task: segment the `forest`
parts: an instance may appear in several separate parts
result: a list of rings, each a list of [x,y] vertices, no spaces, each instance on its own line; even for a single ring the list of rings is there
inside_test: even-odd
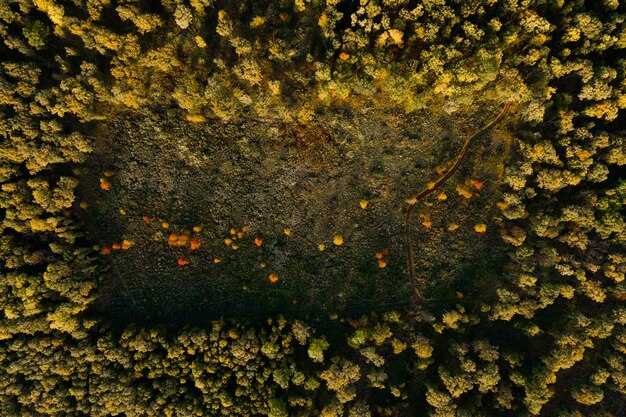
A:
[[[620,0],[70,0],[0,0],[0,416],[216,416],[431,417],[502,416],[617,417],[626,415],[626,56],[626,7]]]

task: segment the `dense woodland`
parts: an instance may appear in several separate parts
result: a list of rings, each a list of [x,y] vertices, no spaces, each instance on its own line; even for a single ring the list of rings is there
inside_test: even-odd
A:
[[[476,0],[269,0],[252,2],[199,0],[124,1],[94,0],[0,0],[0,261],[0,414],[8,416],[73,415],[278,416],[623,416],[626,412],[626,209],[626,139],[624,131],[626,100],[626,10],[618,0]],[[91,149],[93,127],[123,111],[158,112],[171,107],[182,109],[190,122],[270,117],[305,125],[329,107],[397,108],[407,112],[428,108],[450,112],[471,107],[497,109],[507,102],[513,103],[509,122],[517,140],[515,161],[507,167],[506,192],[500,206],[506,223],[500,232],[511,258],[494,294],[478,299],[425,303],[357,318],[225,320],[175,329],[155,324],[118,326],[88,312],[106,278],[106,266],[74,215],[74,190]]]

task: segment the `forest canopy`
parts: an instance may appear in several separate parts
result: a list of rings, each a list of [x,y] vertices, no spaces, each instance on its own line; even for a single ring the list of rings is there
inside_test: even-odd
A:
[[[8,416],[72,415],[273,416],[621,416],[626,410],[626,209],[626,118],[626,10],[618,0],[482,0],[286,0],[238,1],[202,0],[121,1],[95,0],[0,0],[0,366],[0,414]],[[492,191],[495,222],[474,221],[463,238],[468,247],[487,234],[505,256],[472,275],[477,283],[450,278],[442,292],[366,311],[222,318],[173,325],[155,320],[118,322],[104,311],[115,267],[112,257],[140,249],[142,242],[127,238],[104,245],[94,239],[92,216],[80,215],[99,201],[81,201],[81,184],[92,175],[99,193],[114,191],[115,173],[94,171],[101,148],[127,147],[170,126],[201,138],[198,128],[223,129],[225,137],[250,126],[279,138],[296,137],[297,146],[333,136],[330,120],[352,117],[373,120],[401,120],[406,131],[425,113],[458,123],[457,132],[475,132],[506,105],[512,108],[494,136],[510,139],[510,154]],[[204,251],[200,224],[181,232],[168,222],[147,216],[136,220],[153,226],[169,250]],[[405,268],[382,245],[371,252],[371,270],[400,278]],[[220,237],[231,251],[246,234],[258,249],[269,242],[235,224]],[[480,193],[481,179],[468,177],[451,188],[459,200]],[[312,242],[318,252],[351,245],[348,235],[332,232],[326,242]],[[425,211],[411,233],[431,228],[434,219]],[[124,138],[109,135],[125,123],[138,129]],[[264,285],[282,284],[283,275],[267,270]],[[191,255],[179,255],[172,268],[193,267]],[[431,265],[421,279],[435,282],[443,274]],[[450,190],[418,204],[426,206],[452,197]],[[357,210],[373,209],[372,198],[354,202]],[[282,240],[298,233],[287,226],[279,235]],[[228,263],[217,256],[204,260],[213,266]],[[370,272],[360,269],[351,275],[357,278]],[[471,146],[487,150],[486,140]],[[445,224],[448,232],[460,225]]]

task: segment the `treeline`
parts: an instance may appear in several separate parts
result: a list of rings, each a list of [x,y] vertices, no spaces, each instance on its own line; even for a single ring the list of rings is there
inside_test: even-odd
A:
[[[624,119],[626,63],[620,54],[626,46],[626,14],[619,2],[545,1],[522,2],[410,1],[405,0],[218,2],[205,0],[141,2],[23,0],[0,2],[0,187],[2,276],[0,280],[0,411],[1,415],[143,415],[394,416],[426,414],[434,416],[499,415],[618,416],[624,413],[626,386],[626,265],[624,207],[626,200]],[[325,108],[341,105],[404,110],[500,107],[503,102],[514,102],[512,125],[519,140],[518,160],[507,171],[507,191],[501,204],[507,225],[499,232],[510,249],[510,264],[496,286],[497,298],[419,305],[412,309],[354,319],[305,322],[280,318],[256,322],[222,321],[180,330],[156,326],[109,329],[104,318],[84,315],[107,271],[73,216],[74,189],[90,149],[89,127],[128,108],[140,113],[174,105],[183,109],[192,123],[214,118],[270,116],[304,124]]]
[[[281,118],[302,123],[310,121],[317,112],[332,105],[356,104],[413,111],[436,105],[451,111],[472,106],[480,90],[480,98],[496,101],[532,101],[539,104],[545,92],[527,88],[511,56],[532,42],[532,46],[517,58],[529,61],[546,42],[550,24],[535,13],[523,14],[526,9],[515,2],[500,5],[492,2],[470,6],[465,2],[428,1],[413,5],[408,1],[272,1],[248,2],[199,0],[150,2],[128,1],[115,5],[100,1],[58,2],[51,0],[26,1],[6,4],[1,11],[6,44],[13,52],[31,57],[62,81],[54,91],[60,99],[54,103],[57,114],[71,113],[83,121],[103,118],[118,108],[144,109],[148,106],[175,104],[186,111],[189,120],[200,122],[210,117],[231,118],[246,116]]]

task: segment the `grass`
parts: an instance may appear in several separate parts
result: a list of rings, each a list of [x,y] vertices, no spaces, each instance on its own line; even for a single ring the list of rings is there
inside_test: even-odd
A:
[[[474,143],[458,173],[444,185],[445,201],[433,196],[416,206],[414,247],[417,282],[406,279],[403,226],[406,199],[438,176],[435,167],[454,158],[465,137],[486,121],[475,115],[450,115],[422,112],[409,115],[363,111],[322,116],[308,127],[254,121],[232,124],[186,122],[181,114],[122,115],[100,127],[94,153],[80,185],[76,208],[99,248],[127,240],[133,247],[104,255],[111,265],[108,287],[99,307],[125,318],[170,321],[213,318],[223,315],[315,314],[326,310],[356,312],[408,299],[413,284],[430,293],[450,295],[460,278],[465,289],[473,266],[484,269],[498,259],[497,210],[501,169],[509,136],[501,128]],[[200,241],[200,248],[168,246],[168,240],[173,232]],[[388,248],[385,267],[380,269],[376,253]],[[487,233],[476,233],[473,228],[476,223],[486,223]],[[471,193],[470,199],[459,195],[457,186]],[[471,179],[483,182],[479,190],[467,182]],[[333,243],[334,236],[341,235],[344,243],[339,246]],[[101,178],[111,183],[108,191],[101,188]],[[459,225],[455,231],[448,231],[450,224]],[[481,272],[481,279],[494,278]],[[364,210],[360,201],[368,201]]]

